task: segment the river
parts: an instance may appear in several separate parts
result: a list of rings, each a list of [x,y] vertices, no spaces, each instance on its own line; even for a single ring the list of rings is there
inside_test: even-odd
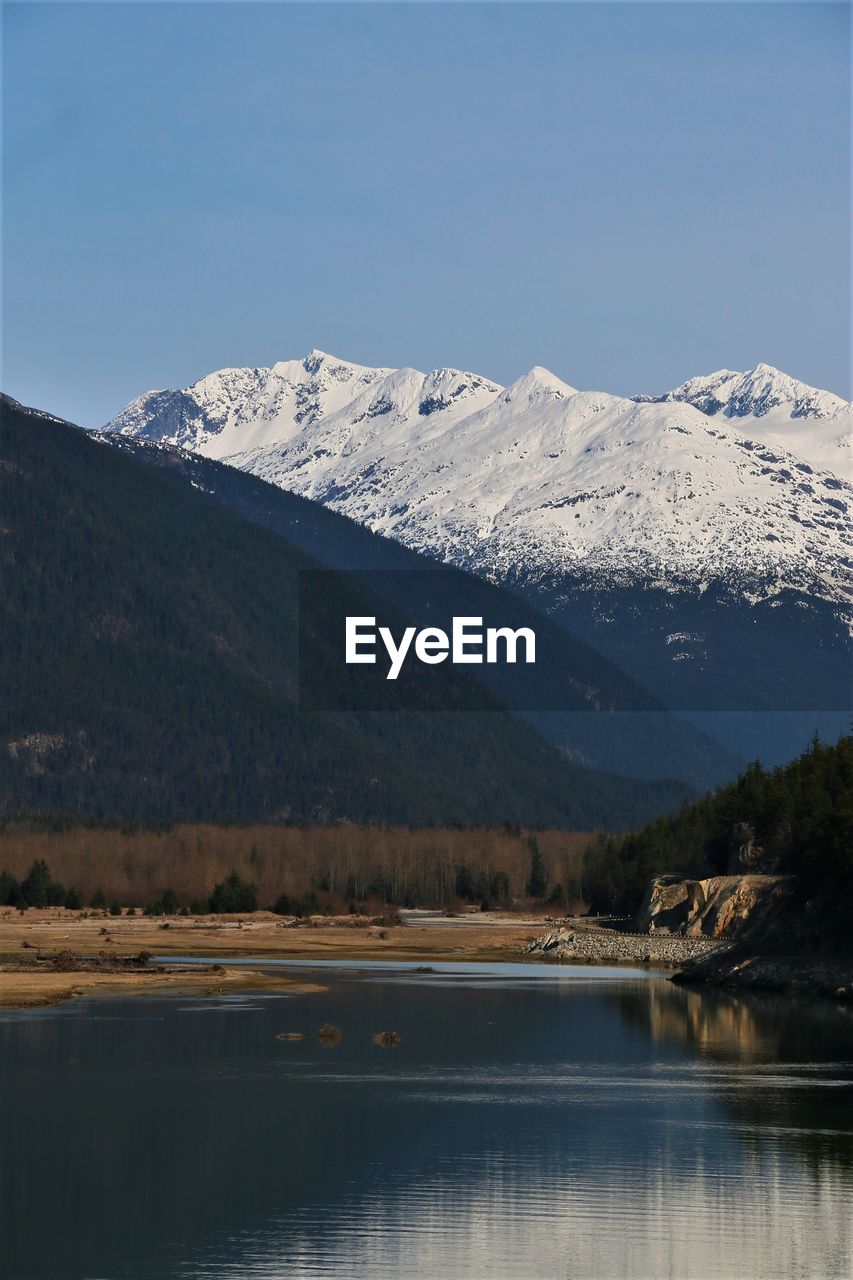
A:
[[[49,1009],[0,1012],[0,1272],[10,1280],[291,1280],[327,1276],[429,1280],[575,1280],[851,1277],[853,1267],[853,1016],[830,1004],[677,988],[660,974],[588,967],[484,964],[435,966],[431,973],[409,966],[291,966],[325,985],[324,994],[79,1000]],[[372,1037],[396,1031],[400,1043],[381,1048]],[[327,1022],[341,1031],[323,1043],[315,1033]],[[276,1038],[287,1032],[305,1033],[304,1041]]]

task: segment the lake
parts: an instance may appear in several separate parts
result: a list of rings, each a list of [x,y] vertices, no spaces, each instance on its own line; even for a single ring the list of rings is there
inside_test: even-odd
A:
[[[660,975],[623,970],[523,965],[340,968],[302,965],[328,988],[323,994],[80,1000],[45,1010],[0,1011],[0,1272],[10,1280],[242,1280],[338,1276],[419,1280],[579,1280],[851,1277],[853,1264],[853,1015],[830,1004],[679,988]],[[323,1044],[315,1035],[325,1022],[340,1028],[340,1041]],[[372,1038],[386,1029],[399,1034],[397,1047],[379,1047]],[[286,1032],[305,1032],[303,1042],[276,1038]]]

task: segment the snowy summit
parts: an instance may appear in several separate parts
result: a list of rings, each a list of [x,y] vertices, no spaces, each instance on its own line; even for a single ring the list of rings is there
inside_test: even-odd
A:
[[[506,387],[470,371],[370,368],[313,349],[306,357],[263,368],[220,370],[181,390],[152,391],[132,401],[105,430],[168,443],[223,461],[328,505],[416,549],[498,579],[522,568],[526,574],[579,573],[618,583],[652,580],[679,586],[723,579],[764,595],[788,584],[837,601],[844,597],[853,495],[850,482],[851,404],[761,363],[745,374],[726,370],[690,379],[662,396],[629,398],[575,388],[539,366]]]

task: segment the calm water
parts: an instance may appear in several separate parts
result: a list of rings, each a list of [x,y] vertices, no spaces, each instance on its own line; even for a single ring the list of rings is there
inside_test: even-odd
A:
[[[321,970],[324,995],[204,1000],[181,997],[76,1002],[50,1010],[3,1014],[0,1020],[0,1272],[9,1279],[238,1280],[338,1276],[508,1280],[664,1278],[850,1277],[853,1271],[853,1017],[829,1005],[685,991],[659,977],[567,968],[480,966],[464,975]],[[341,1043],[325,1049],[314,1034],[327,1021],[342,1029]],[[387,1028],[401,1035],[398,1048],[377,1048],[371,1036]],[[309,1033],[304,1043],[276,1039],[285,1030]]]

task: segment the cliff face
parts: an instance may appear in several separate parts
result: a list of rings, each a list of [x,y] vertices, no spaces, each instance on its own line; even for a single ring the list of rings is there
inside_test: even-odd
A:
[[[707,937],[733,939],[763,933],[782,913],[793,892],[794,876],[747,874],[720,876],[696,880],[686,880],[671,876],[657,877],[650,883],[635,921],[637,932],[680,934],[687,937]]]

